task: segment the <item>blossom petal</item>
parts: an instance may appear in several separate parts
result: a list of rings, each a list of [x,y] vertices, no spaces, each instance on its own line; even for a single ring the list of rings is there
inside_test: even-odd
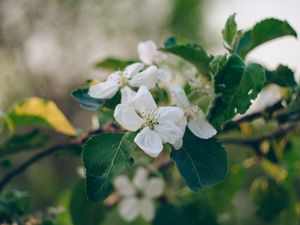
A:
[[[132,89],[127,86],[126,86],[122,88],[121,91],[121,103],[123,104],[127,104],[136,94],[136,92],[132,90]]]
[[[128,104],[138,112],[143,113],[152,112],[152,111],[157,109],[156,103],[155,102],[151,94],[147,88],[148,87],[143,86],[141,87],[140,87],[137,93],[128,103]]]
[[[157,131],[163,142],[163,143],[167,143],[174,144],[180,139],[184,136],[183,135],[182,129],[173,122],[171,121],[163,121],[156,125],[155,124],[154,130]]]
[[[172,77],[172,70],[171,72],[170,68],[166,67],[164,68],[159,68],[157,72],[158,72],[158,79],[162,81],[166,81],[165,82],[171,81]]]
[[[141,61],[145,63],[145,64],[152,65],[154,63],[156,54],[157,54],[157,47],[155,43],[153,41],[149,40],[149,41],[139,43],[137,48],[139,57]]]
[[[173,90],[173,92],[175,97],[176,105],[181,108],[184,109],[185,109],[190,106],[189,100],[188,99],[184,91],[181,87],[175,87]]]
[[[171,145],[173,146],[175,150],[177,150],[181,149],[181,148],[183,144],[183,140],[181,137],[180,139],[176,139],[178,140],[173,144]]]
[[[158,110],[159,118],[159,122],[169,120],[174,122],[177,123],[182,120],[184,116],[184,112],[180,108],[172,106],[167,106],[165,107],[160,107]]]
[[[129,82],[130,85],[134,87],[139,87],[144,85],[145,86],[149,89],[150,89],[154,88],[157,83],[159,79],[159,75],[158,70],[156,66],[150,66],[145,70],[139,73],[132,77],[132,78]]]
[[[139,167],[136,171],[134,176],[133,178],[133,182],[136,188],[140,190],[144,190],[142,189],[146,188],[148,179],[148,171],[143,167]]]
[[[113,81],[118,82],[120,77],[122,74],[122,72],[121,71],[117,71],[113,73],[108,76],[107,81]]]
[[[160,197],[163,193],[165,188],[165,184],[164,180],[160,177],[153,177],[149,179],[147,186],[145,190],[145,195],[150,198],[155,198]]]
[[[137,145],[147,154],[152,157],[156,157],[159,155],[163,148],[162,140],[158,133],[154,131],[152,131],[149,127],[145,127],[142,131],[138,133],[134,140]]]
[[[134,63],[130,65],[125,68],[124,73],[127,78],[131,78],[140,71],[144,68],[144,64],[142,63]]]
[[[137,114],[132,108],[125,104],[120,104],[116,106],[114,113],[114,117],[122,126],[128,130],[132,131],[136,131],[137,130],[142,126],[144,122]]]
[[[92,97],[92,98],[103,99],[109,99],[113,97],[116,94],[120,87],[118,83],[114,81],[107,81],[105,82],[101,82],[97,84],[90,87],[89,90],[88,95]]]
[[[139,200],[135,197],[128,197],[130,198],[125,198],[119,203],[118,210],[120,215],[125,221],[130,222],[134,221],[137,217],[139,214],[140,207]]]
[[[114,186],[119,194],[124,197],[130,197],[135,195],[136,193],[136,192],[130,181],[128,177],[124,175],[118,175],[113,181]]]
[[[144,218],[146,221],[150,221],[153,220],[155,213],[155,208],[153,200],[148,198],[143,198],[139,200],[139,209],[140,213]]]
[[[195,135],[200,138],[205,139],[211,138],[213,136],[217,133],[216,129],[209,123],[203,118],[199,117],[193,117],[188,123],[188,127],[194,135]]]

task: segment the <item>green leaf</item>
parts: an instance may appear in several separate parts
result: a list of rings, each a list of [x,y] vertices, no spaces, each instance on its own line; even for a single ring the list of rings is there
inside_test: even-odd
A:
[[[257,64],[253,64],[245,65],[242,59],[236,55],[232,55],[227,62],[215,77],[215,91],[217,96],[215,100],[214,104],[211,109],[209,116],[211,123],[216,127],[220,127],[239,113],[241,114],[245,113],[251,104],[251,100],[256,98],[258,94],[264,86],[265,78],[265,70],[261,65]]]
[[[165,42],[165,48],[161,49],[162,51],[174,54],[174,55],[178,56],[194,65],[198,70],[200,72],[204,74],[204,75],[208,75],[210,71],[209,68],[209,63],[211,59],[211,58],[200,45],[196,44],[184,43],[178,43],[177,39],[171,38]]]
[[[240,40],[237,46],[236,52],[243,58],[245,58],[248,53],[253,49],[264,43],[274,39],[279,38],[285,36],[292,36],[297,37],[297,33],[296,32],[287,22],[272,18],[270,18],[262,21],[256,24],[252,29],[245,32],[240,39]]]
[[[72,219],[74,225],[99,225],[103,220],[104,222],[106,211],[105,206],[101,203],[93,203],[87,200],[85,193],[85,184],[84,180],[81,180],[73,189],[71,198],[70,203],[70,211]]]
[[[172,150],[171,154],[171,158],[176,162],[176,165],[180,173],[183,177],[188,187],[193,191],[197,191],[200,189],[218,184],[224,180],[226,176],[228,168],[227,157],[226,153],[223,147],[219,144],[217,140],[213,138],[209,139],[201,139],[195,136],[187,129],[183,141],[183,147],[179,150]]]
[[[35,126],[39,126],[53,129],[58,132],[71,136],[76,135],[76,131],[69,121],[57,106],[54,102],[36,97],[32,97],[14,105],[6,114],[6,123],[9,128],[13,129],[17,126],[28,125]]]
[[[131,155],[136,147],[134,141],[135,133],[129,132],[125,134],[110,134],[108,133],[96,135],[89,139],[86,143],[83,148],[83,154],[82,154],[84,165],[89,176],[87,178],[87,192],[90,200],[96,200],[103,199],[108,196],[111,183],[111,179],[115,176],[119,174],[130,162]]]
[[[81,89],[76,89],[76,90],[72,92],[72,97],[84,108],[91,111],[98,111],[103,105],[105,101],[101,99],[97,99],[93,98],[88,95],[88,88],[79,88]]]
[[[266,70],[266,80],[267,84],[271,83],[276,84],[283,87],[288,87],[293,88],[297,86],[297,82],[295,81],[294,72],[288,67],[283,65],[279,65],[275,71],[270,71]]]
[[[135,60],[125,60],[113,58],[107,58],[101,61],[95,64],[95,68],[100,68],[114,70],[124,69],[127,66],[137,61]]]
[[[225,42],[228,46],[232,46],[237,32],[237,25],[235,19],[236,14],[232,14],[227,20],[225,26],[222,31],[222,35]]]
[[[0,144],[0,159],[12,155],[39,148],[46,146],[49,142],[49,138],[45,135],[36,130],[35,130],[23,135],[14,135]]]

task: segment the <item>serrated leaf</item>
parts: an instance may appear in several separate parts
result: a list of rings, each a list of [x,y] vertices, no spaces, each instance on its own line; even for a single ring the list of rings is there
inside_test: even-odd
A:
[[[36,97],[32,97],[25,100],[13,106],[7,113],[6,118],[6,122],[8,126],[13,127],[25,125],[38,126],[54,129],[56,131],[68,135],[75,135],[76,131],[69,121],[57,106],[54,102]]]
[[[95,65],[95,68],[100,68],[114,70],[124,69],[127,66],[137,61],[133,60],[125,60],[114,58],[107,58],[103,60],[99,62],[98,61]]]
[[[103,105],[105,101],[102,99],[97,99],[93,98],[88,95],[88,88],[83,88],[85,89],[79,88],[81,89],[76,89],[76,90],[72,92],[72,97],[84,108],[91,111],[98,111]]]
[[[201,46],[197,44],[184,43],[180,42],[178,43],[176,39],[172,38],[169,38],[165,43],[165,48],[161,49],[162,51],[174,54],[174,55],[178,56],[194,65],[198,70],[200,72],[204,74],[204,75],[208,75],[210,70],[209,69],[209,63],[211,59],[211,58]]]
[[[111,184],[111,179],[115,176],[119,174],[130,162],[131,155],[135,149],[136,146],[133,140],[136,134],[132,132],[129,132],[125,134],[108,134],[110,133],[96,135],[89,139],[84,146],[82,155],[85,167],[88,175],[87,182],[87,192],[90,200],[96,201],[100,199],[103,199],[108,196]]]
[[[210,112],[209,117],[212,124],[216,127],[220,127],[239,113],[241,114],[245,113],[251,104],[251,100],[256,98],[258,94],[264,86],[265,78],[265,70],[261,65],[257,64],[252,64],[246,65],[241,58],[236,55],[232,55],[228,60],[221,70],[219,71],[215,77],[215,91],[217,96],[213,105]]]
[[[70,202],[70,211],[72,220],[74,225],[97,225],[101,224],[102,221],[104,221],[106,212],[105,206],[101,203],[94,203],[87,200],[85,193],[85,183],[82,179],[79,183],[74,186]]]
[[[237,46],[236,53],[240,55],[244,59],[248,53],[253,49],[262,44],[271,40],[285,36],[292,36],[297,37],[297,34],[295,30],[289,25],[287,21],[282,21],[277,19],[271,18],[262,21],[256,24],[252,29],[245,32],[242,36]]]
[[[293,88],[297,86],[297,82],[295,81],[294,72],[288,67],[283,65],[279,65],[276,70],[272,71],[266,70],[266,80],[267,84],[271,83],[284,87],[288,87]]]
[[[14,135],[0,144],[0,159],[8,156],[16,154],[34,149],[39,148],[46,146],[49,142],[49,138],[45,135],[36,130],[35,130],[26,134],[20,135]]]
[[[225,26],[222,30],[222,35],[225,42],[228,46],[232,46],[234,40],[237,32],[237,25],[235,19],[236,14],[232,14],[227,20]]]
[[[217,184],[221,182],[225,179],[228,169],[228,165],[226,153],[223,147],[219,144],[217,140],[213,138],[209,139],[201,139],[195,136],[189,131],[187,130],[184,137],[183,142],[183,147],[179,150],[172,150],[171,157],[176,163],[177,168],[184,179],[188,187],[193,191],[197,191],[203,188],[212,186]]]

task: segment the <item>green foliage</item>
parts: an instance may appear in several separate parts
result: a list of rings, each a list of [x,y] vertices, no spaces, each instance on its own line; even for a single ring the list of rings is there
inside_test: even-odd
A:
[[[84,108],[91,111],[98,111],[103,106],[104,102],[104,100],[100,99],[96,99],[89,96],[88,93],[88,88],[79,88],[81,89],[76,89],[76,90],[72,92],[72,97]]]
[[[236,14],[232,14],[227,20],[225,26],[222,31],[222,35],[224,40],[228,47],[233,47],[234,42],[238,31],[237,29],[237,25],[235,19]]]
[[[240,39],[238,44],[237,46],[236,53],[240,55],[244,59],[248,53],[255,48],[262,44],[271,40],[285,36],[292,36],[297,37],[297,33],[296,32],[287,22],[272,18],[270,18],[262,21],[258,23],[251,29],[245,32]]]
[[[190,131],[186,131],[182,148],[179,150],[172,150],[171,154],[171,158],[176,162],[176,165],[180,173],[183,177],[187,185],[191,190],[196,191],[203,188],[212,186],[224,180],[226,176],[228,168],[227,162],[227,158],[226,153],[223,147],[219,144],[217,140],[213,138],[209,139],[200,139],[193,135]]]
[[[276,220],[279,215],[283,210],[288,208],[290,201],[290,197],[288,192],[284,186],[277,184],[274,180],[270,179],[261,179],[254,181],[252,187],[252,191],[253,199],[257,206],[256,212],[258,216],[264,220],[264,221],[269,222]]]
[[[84,180],[81,180],[73,189],[73,190],[70,203],[70,213],[71,211],[72,220],[74,225],[83,225],[81,224],[90,225],[97,225],[101,224],[102,221],[104,221],[106,213],[106,209],[103,203],[95,203],[91,202],[86,199],[85,190],[85,184]]]
[[[200,72],[204,74],[205,75],[209,75],[210,72],[209,65],[210,60],[212,59],[200,45],[196,44],[191,44],[179,41],[174,38],[169,38],[165,43],[165,48],[162,49],[162,51],[174,54],[174,55],[178,56],[194,65],[198,70]]]
[[[135,133],[128,132],[125,135],[121,134],[102,134],[96,135],[89,139],[84,146],[82,155],[85,167],[88,175],[87,180],[87,193],[90,200],[96,201],[101,199],[105,199],[110,192],[111,186],[111,179],[115,176],[119,174],[129,163],[132,154],[136,147],[133,141]]]
[[[221,70],[216,74],[215,79],[215,91],[217,96],[214,104],[210,112],[210,120],[215,127],[220,127],[239,113],[241,114],[245,113],[251,104],[251,100],[256,98],[256,97],[263,87],[265,79],[265,70],[261,65],[257,64],[252,64],[246,65],[240,57],[236,55],[232,55],[228,60]]]
[[[104,69],[117,70],[123,69],[127,66],[135,62],[137,60],[123,60],[115,58],[107,58],[103,60],[99,62],[98,61],[95,65],[95,68],[100,68]]]
[[[49,142],[49,138],[45,135],[36,130],[34,130],[26,134],[20,135],[13,135],[6,140],[2,143],[0,145],[0,159],[3,158],[16,154],[35,149],[40,148],[46,146]]]
[[[279,65],[276,69],[277,70],[272,71],[266,70],[266,81],[268,84],[271,83],[279,85],[279,86],[293,88],[297,86],[297,82],[295,81],[294,72],[288,67],[283,65]]]

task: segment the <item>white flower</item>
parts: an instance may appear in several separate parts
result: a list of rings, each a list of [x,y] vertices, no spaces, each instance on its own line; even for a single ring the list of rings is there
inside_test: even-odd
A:
[[[180,108],[171,106],[157,108],[157,106],[152,96],[146,86],[142,86],[134,96],[130,99],[126,99],[127,104],[122,103],[116,106],[114,114],[115,119],[125,128],[130,131],[134,131],[141,130],[134,139],[135,142],[144,152],[153,157],[157,157],[163,149],[163,143],[169,143],[176,148],[180,148],[181,147],[184,130],[181,126],[181,122],[184,117],[184,113]]]
[[[135,63],[126,67],[124,71],[117,71],[108,76],[107,80],[105,82],[101,82],[95,85],[91,86],[88,93],[91,97],[101,99],[110,99],[117,93],[119,89],[123,90],[122,89],[129,86],[134,87],[139,87],[143,85],[150,89],[154,88],[160,77],[162,72],[159,72],[157,67],[153,65],[148,67],[144,71],[144,64],[140,63]]]
[[[184,110],[186,118],[187,118],[187,125],[191,132],[198,137],[203,139],[207,139],[215,135],[217,132],[213,126],[209,123],[206,121],[205,116],[203,112],[198,106],[192,105],[190,103],[183,89],[179,87],[175,87],[177,88],[174,88],[174,92],[176,103],[177,106]]]
[[[150,221],[154,218],[155,211],[154,198],[160,197],[163,193],[165,186],[164,180],[159,177],[148,177],[148,171],[144,168],[138,168],[134,177],[132,184],[127,176],[121,175],[115,178],[113,183],[115,188],[118,193],[122,198],[118,207],[118,210],[121,217],[128,222],[134,221],[139,215],[143,216],[145,220]]]
[[[147,65],[159,65],[164,61],[166,60],[167,56],[166,54],[160,51],[158,51],[158,49],[156,45],[153,41],[149,40],[148,41],[142,42],[139,43],[137,48],[139,57],[141,61]],[[171,70],[167,67],[163,67],[165,68],[160,68],[158,69],[159,77],[160,80],[168,81],[170,80],[172,75]]]

